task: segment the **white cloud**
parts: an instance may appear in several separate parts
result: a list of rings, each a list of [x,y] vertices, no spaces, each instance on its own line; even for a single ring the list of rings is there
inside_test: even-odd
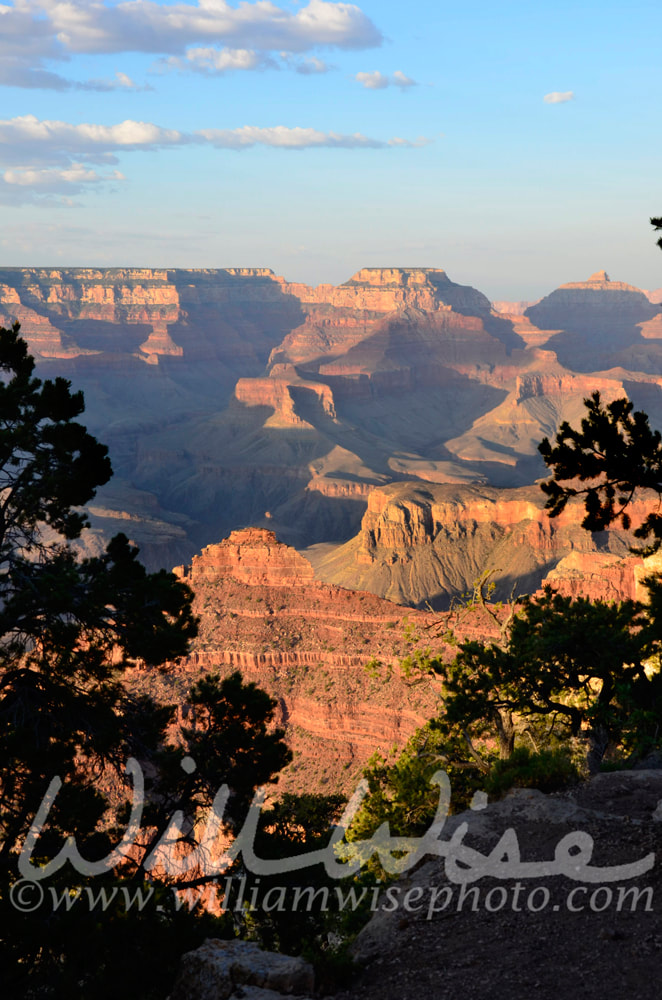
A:
[[[192,144],[209,144],[217,148],[242,149],[258,145],[296,149],[325,146],[340,148],[385,148],[390,142],[370,138],[358,133],[347,135],[331,132],[326,133],[312,128],[278,126],[272,127],[244,126],[229,130],[209,128],[187,133],[163,128],[152,123],[128,120],[112,125],[101,125],[90,123],[72,124],[61,121],[41,121],[31,114],[8,120],[0,120],[0,165],[9,159],[24,166],[46,162],[54,165],[72,156],[78,156],[96,162],[113,162],[117,152],[133,150],[152,150],[165,147]],[[405,144],[405,140],[389,140],[395,145]]]
[[[389,78],[385,75],[378,71],[360,72],[356,74],[355,78],[365,89],[383,89],[389,86]]]
[[[116,71],[115,75],[115,79],[108,80],[104,79],[95,79],[87,81],[83,83],[72,83],[71,86],[77,89],[88,90],[103,92],[124,90],[137,91],[149,91],[154,89],[149,85],[139,85],[126,74],[120,71]]]
[[[122,87],[130,89],[136,89],[137,85],[128,75],[117,70],[115,75],[119,85]]]
[[[73,184],[74,190],[80,190],[83,184],[96,183],[114,180],[121,180],[125,179],[123,174],[116,170],[104,175],[81,163],[72,162],[71,166],[63,169],[53,168],[9,169],[1,176],[6,184],[39,189],[43,191],[56,192],[67,192],[71,193]]]
[[[545,95],[543,99],[546,104],[553,104],[564,103],[573,100],[575,96],[573,91],[569,91],[565,92],[552,92]]]
[[[343,134],[302,127],[277,126],[273,127],[244,126],[233,129],[204,129],[189,133],[164,128],[149,122],[128,120],[112,125],[89,123],[72,124],[64,121],[39,120],[33,114],[0,121],[0,201],[15,203],[64,192],[77,193],[92,185],[123,180],[123,175],[113,168],[121,153],[196,145],[238,151],[260,146],[290,150],[329,148],[334,149],[383,149],[402,147],[417,148],[431,141],[423,137],[412,140],[397,137],[386,140],[375,139],[361,133]],[[106,169],[94,169],[92,165]]]
[[[388,140],[388,145],[392,147],[417,148],[421,148],[432,143],[433,140],[427,137],[421,136],[414,140],[408,140],[403,138],[397,137]]]
[[[384,89],[392,85],[404,90],[416,86],[418,82],[407,76],[402,71],[397,70],[390,77],[378,71],[364,72],[360,72],[355,75],[355,79],[366,89]]]
[[[296,72],[303,75],[311,75],[322,74],[330,71],[335,67],[312,55],[301,60],[291,60],[291,65],[293,65]]]
[[[265,128],[250,126],[244,126],[231,130],[206,129],[195,133],[216,147],[237,150],[244,149],[257,145],[291,149],[318,148],[323,147],[352,149],[357,148],[384,148],[389,143],[369,138],[359,133],[344,135],[332,132],[327,133],[311,128],[277,126]]]
[[[154,149],[166,146],[175,146],[190,142],[191,138],[175,130],[165,129],[151,123],[128,120],[109,126],[90,123],[72,124],[61,121],[40,120],[31,114],[8,120],[0,120],[0,166],[9,164],[24,167],[35,165],[57,165],[68,161],[73,157],[80,157],[97,162],[114,162],[116,151],[138,149]]]
[[[23,87],[39,87],[61,90],[82,86],[49,69],[48,62],[68,62],[73,54],[139,52],[183,58],[180,67],[218,72],[227,69],[262,68],[273,63],[269,53],[301,54],[317,47],[357,49],[380,45],[383,37],[371,20],[355,4],[325,0],[310,0],[296,12],[267,0],[243,0],[235,7],[222,0],[200,0],[196,3],[159,4],[151,0],[126,0],[115,4],[109,0],[15,0],[14,6],[0,5],[0,83]],[[313,60],[301,64],[301,72],[320,72]]]
[[[94,0],[36,0],[33,7],[30,0],[19,1],[48,15],[58,40],[68,51],[84,53],[130,51],[182,53],[186,46],[199,41],[218,42],[235,47],[257,48],[266,51],[284,49],[291,52],[303,51],[318,45],[358,48],[381,43],[381,35],[366,15],[354,4],[312,0],[298,11],[291,12],[267,0],[245,1],[234,7],[222,0],[201,0],[197,3],[158,4],[152,0],[130,0],[114,5]]]
[[[184,60],[173,57],[170,62],[181,68],[188,67],[197,71],[218,74],[228,71],[245,70],[252,70],[277,67],[277,63],[271,58],[263,53],[248,49],[235,49],[227,48],[219,49],[211,47],[200,47],[188,49]]]

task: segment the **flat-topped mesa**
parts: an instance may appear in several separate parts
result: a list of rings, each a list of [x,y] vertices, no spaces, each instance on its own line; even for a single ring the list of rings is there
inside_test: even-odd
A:
[[[67,359],[110,351],[116,353],[137,354],[142,342],[149,340],[151,326],[153,337],[143,354],[146,360],[160,354],[181,355],[181,348],[166,334],[166,325],[176,322],[181,314],[176,289],[169,283],[167,271],[141,268],[0,268],[0,326],[18,320],[32,351],[44,358]]]
[[[226,268],[221,272],[215,271],[214,274],[224,273],[234,277],[247,278],[267,278],[271,280],[277,280],[274,272],[271,268],[263,267],[241,267],[237,268]]]
[[[376,314],[384,314],[411,308],[427,311],[450,310],[482,314],[490,314],[490,301],[481,293],[471,287],[454,283],[442,269],[432,268],[370,267],[361,269],[347,281],[337,286],[325,284],[313,288],[303,285],[283,283],[283,290],[298,297],[303,307],[308,311],[315,306],[329,306],[335,309],[347,309]]]
[[[643,291],[624,282],[611,280],[606,272],[602,270],[594,273],[587,281],[565,283],[533,305],[526,309],[524,315],[541,330],[573,330],[601,337],[607,328],[621,331],[649,321],[660,311],[659,306],[653,305]],[[574,360],[566,357],[563,363],[572,368]],[[605,363],[602,358],[597,364]]]
[[[557,291],[563,289],[572,289],[610,291],[610,292],[619,291],[633,292],[643,296],[646,293],[637,288],[624,282],[611,280],[609,276],[605,270],[600,270],[591,275],[586,281],[564,283]]]
[[[283,280],[277,278],[270,268],[187,269],[111,268],[0,268],[0,302],[21,301],[23,305],[40,304],[58,314],[71,319],[85,318],[90,306],[103,307],[106,311],[103,317],[90,314],[88,318],[105,318],[111,321],[148,322],[155,317],[175,322],[181,318],[179,307],[181,302],[201,299],[206,302],[226,302],[281,297]],[[154,306],[171,306],[170,312],[153,313]],[[136,316],[135,307],[143,307],[144,313]]]
[[[406,267],[370,267],[361,269],[340,287],[360,284],[374,286],[407,286],[424,285],[430,283],[451,285],[452,283],[443,269],[436,268]]]
[[[234,531],[220,543],[205,547],[200,556],[194,556],[190,567],[176,567],[175,574],[185,578],[194,586],[199,582],[212,582],[228,577],[251,586],[309,586],[314,583],[314,571],[312,565],[293,548],[280,542],[273,531],[256,528],[245,528]]]
[[[239,374],[249,374],[240,367],[260,368],[273,348],[297,328],[320,325],[347,326],[377,321],[388,314],[412,310],[446,315],[452,312],[483,318],[491,312],[488,299],[475,289],[453,283],[443,270],[432,268],[365,268],[341,286],[321,285],[314,289],[304,284],[290,283],[267,267],[181,269],[32,267],[28,268],[0,268],[0,324],[7,325],[17,318],[32,349],[41,357],[64,359],[93,354],[127,355],[156,365],[162,356],[190,361],[218,358]]]
[[[68,359],[86,355],[116,355],[114,362],[103,356],[94,361],[102,365],[117,364],[117,356],[158,364],[161,357],[181,358],[187,362],[219,360],[240,375],[261,371],[271,349],[291,329],[302,321],[299,299],[284,290],[284,281],[267,268],[189,269],[31,267],[27,268],[0,268],[0,326],[18,320],[32,350],[40,357]]]

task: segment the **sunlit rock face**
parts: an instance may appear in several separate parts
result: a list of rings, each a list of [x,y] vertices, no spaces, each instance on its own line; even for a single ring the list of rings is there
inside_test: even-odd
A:
[[[496,586],[495,597],[502,600],[538,591],[547,584],[565,595],[617,601],[639,597],[643,560],[629,551],[636,541],[632,534],[616,528],[593,534],[580,527],[585,513],[581,502],[571,503],[560,517],[551,520],[544,509],[544,497],[538,488],[495,489],[488,486],[417,485],[412,483],[397,483],[371,491],[360,531],[352,540],[331,550],[313,551],[311,555],[319,578],[346,587],[370,591],[395,602],[443,609],[473,590],[474,583],[486,572]],[[633,531],[657,505],[656,496],[643,496],[632,507]]]
[[[387,754],[395,744],[399,746],[436,711],[438,697],[435,684],[411,684],[397,669],[398,658],[409,647],[404,635],[406,623],[422,629],[436,623],[436,615],[404,608],[367,593],[359,593],[315,580],[311,562],[268,530],[251,528],[234,531],[228,538],[208,546],[187,565],[174,570],[194,592],[194,609],[201,623],[189,657],[171,666],[163,679],[155,671],[142,671],[136,679],[157,695],[172,698],[173,688],[182,703],[179,722],[190,726],[193,717],[186,707],[185,693],[192,681],[212,670],[225,675],[236,669],[277,699],[276,721],[286,729],[287,740],[294,752],[294,761],[279,778],[278,791],[293,790],[301,792],[324,786],[326,791],[352,792],[369,757],[377,750]]]
[[[269,530],[297,548],[325,545],[324,559],[359,535],[373,490],[398,486],[523,488],[546,474],[536,446],[564,420],[577,423],[583,412],[583,399],[597,389],[607,401],[626,394],[662,427],[662,310],[654,298],[599,271],[583,282],[570,282],[535,303],[490,303],[478,289],[456,283],[440,268],[363,268],[343,284],[312,287],[288,281],[265,268],[179,270],[135,268],[6,268],[0,270],[0,324],[19,320],[43,376],[64,375],[85,392],[87,426],[110,447],[116,478],[98,496],[92,510],[93,530],[84,544],[95,551],[113,531],[124,530],[139,544],[150,567],[186,562],[201,548],[249,525]],[[419,579],[416,600],[426,595]]]
[[[293,548],[280,543],[274,533],[263,529],[249,528],[234,532],[219,544],[207,546],[199,556],[194,556],[188,577],[198,583],[202,581],[213,582],[229,575],[238,582],[251,585],[278,586],[305,586],[314,580],[313,566]]]

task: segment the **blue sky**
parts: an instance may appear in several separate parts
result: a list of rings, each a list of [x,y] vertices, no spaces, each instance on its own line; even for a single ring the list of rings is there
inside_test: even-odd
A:
[[[0,0],[0,265],[204,267],[268,266],[293,281],[340,283],[362,266],[436,266],[495,299],[531,299],[603,267],[614,277],[648,289],[662,287],[662,259],[647,219],[662,212],[662,131],[660,127],[662,4],[601,2],[467,1],[461,4],[367,0],[356,5],[325,0],[251,0],[245,3],[82,0]]]

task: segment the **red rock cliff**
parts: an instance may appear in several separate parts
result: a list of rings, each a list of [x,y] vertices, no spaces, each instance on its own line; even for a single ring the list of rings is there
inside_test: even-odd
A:
[[[315,581],[311,564],[295,550],[279,542],[271,531],[249,528],[234,532],[220,544],[207,547],[188,567],[176,570],[195,591],[195,611],[200,617],[200,632],[189,657],[173,669],[180,689],[210,669],[226,673],[237,668],[278,699],[278,720],[285,728],[296,759],[286,772],[280,786],[302,791],[327,785],[329,790],[352,790],[368,757],[378,748],[387,753],[393,745],[402,745],[417,726],[422,724],[436,711],[437,697],[434,687],[407,684],[393,667],[412,645],[403,636],[406,615],[412,625],[432,623],[433,616],[399,607],[369,594],[356,593]],[[366,665],[375,658],[379,663],[373,673],[366,673]]]
[[[307,586],[314,580],[314,570],[310,563],[294,549],[281,543],[271,531],[255,528],[248,528],[235,531],[219,544],[207,546],[200,556],[195,556],[189,570],[178,570],[194,587],[202,582],[209,583],[219,582],[226,576],[250,586],[285,587]]]

